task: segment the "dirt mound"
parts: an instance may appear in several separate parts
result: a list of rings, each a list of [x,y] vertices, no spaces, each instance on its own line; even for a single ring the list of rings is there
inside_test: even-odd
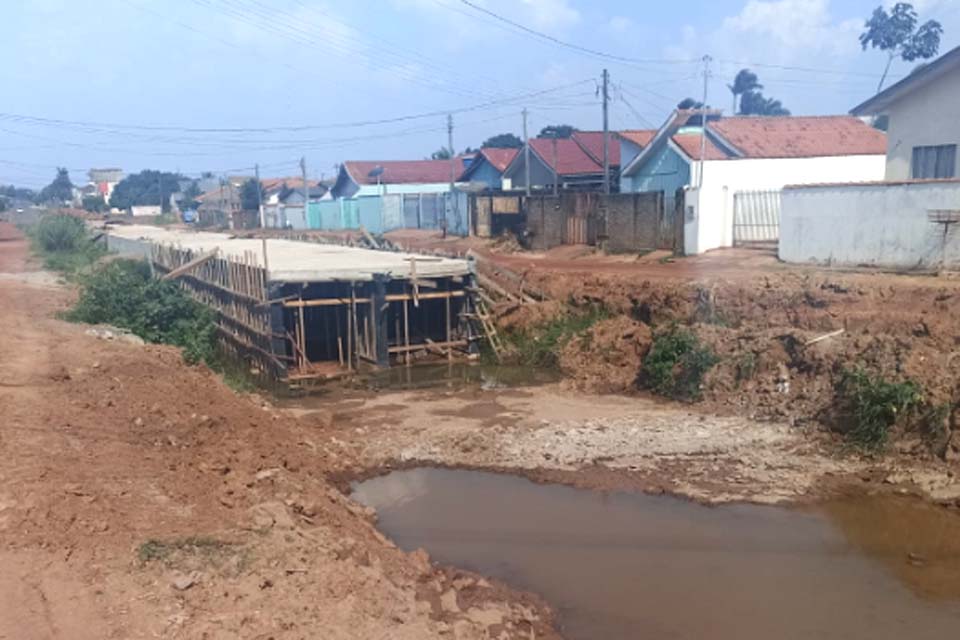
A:
[[[647,325],[621,315],[599,321],[586,331],[574,337],[563,346],[559,354],[559,365],[571,385],[577,389],[602,393],[619,393],[635,390],[643,358],[649,350],[652,340],[652,332]]]
[[[637,279],[614,273],[578,274],[541,272],[531,277],[555,299],[568,301],[567,305],[602,307],[624,328],[639,323],[655,331],[674,324],[690,326],[721,359],[706,377],[702,405],[706,410],[802,423],[827,422],[836,398],[835,386],[843,372],[860,367],[891,381],[912,380],[920,385],[930,406],[956,407],[960,397],[960,317],[953,310],[960,301],[960,282],[951,279],[870,274],[842,274],[804,270],[758,274],[752,279],[723,280],[705,277],[685,282]],[[563,370],[578,388],[631,388],[623,382],[636,377],[642,360],[634,345],[588,337],[571,341],[564,350]],[[524,321],[535,323],[556,310],[534,306],[523,309]],[[602,376],[589,372],[613,361],[611,383],[593,387],[587,380],[602,380]],[[624,351],[611,360],[612,350]],[[940,434],[938,442],[948,438],[950,434]]]
[[[515,303],[503,303],[494,308],[494,319],[498,329],[510,332],[520,332],[540,326],[569,311],[569,306],[559,301],[551,300],[545,302],[521,304]]]

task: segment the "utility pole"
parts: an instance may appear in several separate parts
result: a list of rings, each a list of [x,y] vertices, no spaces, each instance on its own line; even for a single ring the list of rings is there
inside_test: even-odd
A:
[[[553,194],[555,198],[558,194],[558,183],[559,179],[558,172],[558,159],[557,138],[555,134],[552,139],[553,170]]]
[[[527,198],[531,195],[530,174],[530,164],[529,141],[527,127],[527,120],[528,112],[526,108],[522,109],[523,123],[524,153],[525,176],[526,194]]]
[[[452,114],[448,114],[447,119],[447,126],[448,140],[447,145],[450,156],[449,160],[450,168],[450,179],[449,196],[454,219],[459,224],[459,205],[457,195],[455,191],[456,169],[456,156],[453,144],[453,118]],[[470,235],[469,222],[468,220],[467,235]]]
[[[704,163],[706,145],[707,125],[707,108],[708,90],[710,74],[709,66],[712,59],[709,55],[704,55],[702,59],[703,63],[703,76],[704,80],[703,97],[701,111],[701,139],[698,178],[698,187],[702,187],[703,183]]]
[[[603,172],[604,170],[603,183],[604,193],[609,195],[611,191],[610,186],[609,145],[609,122],[608,113],[609,93],[608,89],[609,81],[609,72],[604,68],[602,76],[602,93],[603,127]]]
[[[258,203],[258,210],[260,225],[261,228],[265,228],[265,212],[263,207],[261,181],[259,169],[259,164],[255,164],[255,177],[257,189]]]
[[[308,212],[309,190],[307,180],[307,171],[305,157],[301,157],[300,161],[300,165],[302,176],[302,184],[304,199],[303,219],[305,224],[308,218],[307,210]]]

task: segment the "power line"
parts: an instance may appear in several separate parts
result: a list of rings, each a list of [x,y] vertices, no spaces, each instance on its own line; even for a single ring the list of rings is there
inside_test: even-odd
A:
[[[509,25],[526,33],[565,48],[596,57],[628,64],[689,64],[697,62],[696,60],[675,60],[653,59],[642,59],[618,55],[586,47],[562,40],[548,34],[531,28],[505,17],[468,0],[460,0],[461,3],[496,20]]]
[[[199,128],[162,125],[124,124],[47,118],[0,112],[0,118],[41,124],[98,127],[111,129],[157,131],[172,131],[188,133],[256,133],[297,132],[343,128],[353,128],[380,125],[441,116],[451,113],[455,114],[485,109],[494,106],[503,106],[523,100],[541,96],[584,84],[593,83],[591,78],[547,89],[453,109],[447,109],[374,120],[333,123],[322,125],[310,125],[226,128]]]

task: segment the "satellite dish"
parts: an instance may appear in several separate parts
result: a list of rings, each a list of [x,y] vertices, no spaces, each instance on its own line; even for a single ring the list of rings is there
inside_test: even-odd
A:
[[[384,168],[378,165],[368,173],[368,177],[375,178],[381,176],[384,172]]]

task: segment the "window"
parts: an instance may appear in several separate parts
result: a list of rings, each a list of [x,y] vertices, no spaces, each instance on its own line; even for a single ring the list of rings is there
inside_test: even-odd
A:
[[[950,145],[928,146],[913,147],[912,155],[912,178],[919,179],[952,178],[956,176],[957,144]]]

